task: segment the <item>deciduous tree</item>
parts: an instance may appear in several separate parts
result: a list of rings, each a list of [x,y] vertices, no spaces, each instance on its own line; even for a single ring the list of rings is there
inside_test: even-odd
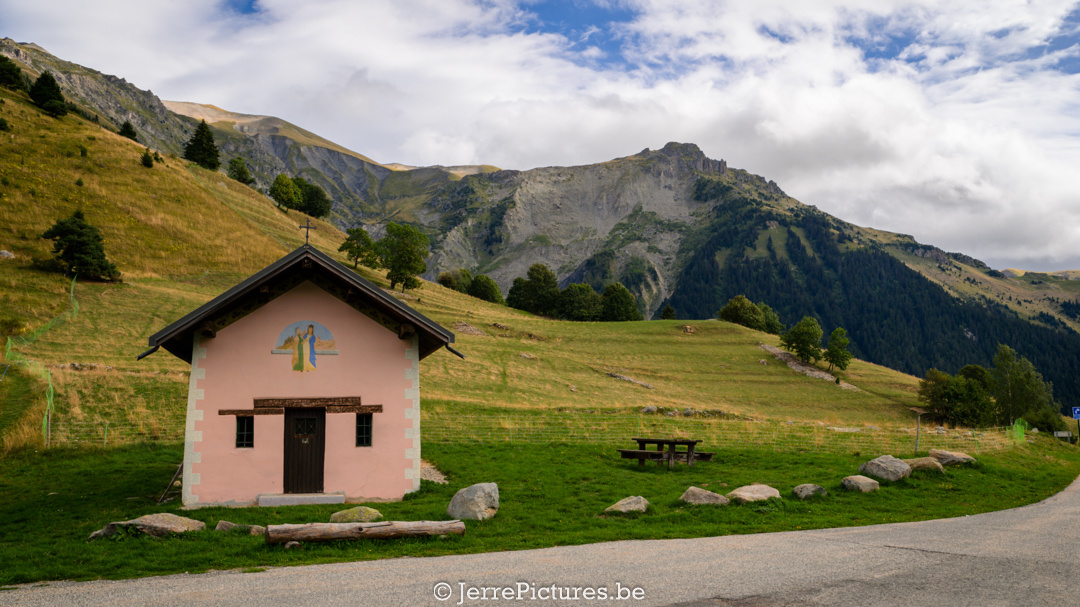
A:
[[[280,207],[288,209],[296,208],[300,195],[292,179],[285,174],[279,174],[275,179],[269,191],[269,195]]]
[[[781,335],[780,340],[782,346],[795,354],[798,359],[804,362],[815,362],[821,359],[822,355],[820,344],[823,332],[816,318],[806,316],[789,330]]]
[[[603,301],[600,295],[596,293],[592,286],[587,284],[571,284],[561,291],[559,299],[559,309],[561,317],[570,321],[594,321],[599,319],[603,308]]]
[[[347,237],[338,250],[346,253],[346,257],[354,262],[354,269],[359,263],[374,269],[381,267],[381,262],[375,248],[375,244],[365,229],[359,227],[347,230]]]
[[[827,348],[823,355],[824,360],[829,363],[829,370],[831,371],[836,368],[842,371],[846,369],[850,363],[853,355],[847,350],[849,342],[845,329],[838,327],[831,333],[828,341]]]
[[[486,275],[480,274],[472,279],[468,289],[467,294],[482,300],[497,304],[504,305],[505,302],[498,284],[492,279]]]
[[[229,177],[237,181],[246,185],[250,185],[256,181],[252,177],[244,160],[239,156],[231,159],[229,163],[227,172]]]
[[[618,281],[607,286],[602,296],[602,310],[600,320],[609,322],[632,321],[644,320],[638,307],[635,298],[626,287]]]
[[[530,266],[525,279],[515,279],[507,297],[507,305],[542,316],[555,317],[559,316],[559,298],[560,292],[556,275],[545,264],[537,263]]]
[[[391,222],[386,225],[386,235],[374,244],[382,266],[388,270],[387,277],[390,281],[390,287],[392,291],[397,284],[401,284],[403,292],[408,288],[417,288],[420,284],[418,276],[427,270],[425,259],[429,256],[429,238],[412,225],[401,225]]]

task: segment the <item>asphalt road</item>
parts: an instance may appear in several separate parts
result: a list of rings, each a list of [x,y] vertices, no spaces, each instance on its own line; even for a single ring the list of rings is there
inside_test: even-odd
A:
[[[850,606],[917,606],[1080,605],[1080,478],[1061,493],[1033,506],[955,519],[851,528],[681,540],[629,541],[536,550],[428,558],[411,558],[273,569],[256,573],[222,572],[121,581],[59,582],[0,592],[1,605],[95,606],[114,605],[254,605],[263,606],[338,605],[388,606],[553,604],[711,607],[813,605]],[[570,592],[571,600],[550,600],[552,593],[558,598]],[[445,600],[437,600],[435,592],[444,592]]]

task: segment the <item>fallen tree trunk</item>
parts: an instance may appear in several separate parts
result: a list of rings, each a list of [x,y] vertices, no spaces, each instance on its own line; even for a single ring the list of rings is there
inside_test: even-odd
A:
[[[320,523],[269,525],[266,530],[265,539],[267,544],[285,543],[291,541],[307,542],[349,539],[393,539],[411,537],[453,535],[465,535],[465,524],[459,520],[451,521],[392,521],[361,523]]]

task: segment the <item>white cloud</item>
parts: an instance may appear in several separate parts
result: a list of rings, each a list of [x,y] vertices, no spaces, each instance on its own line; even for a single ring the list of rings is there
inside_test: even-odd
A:
[[[1039,267],[1079,263],[1080,199],[1072,173],[1080,160],[1080,78],[1052,69],[1059,59],[1078,56],[1080,46],[1050,51],[1045,42],[1064,33],[1076,34],[1075,1],[993,2],[762,0],[753,3],[688,0],[622,0],[606,4],[632,9],[638,16],[625,24],[593,23],[565,35],[545,28],[529,2],[505,0],[258,0],[259,15],[237,16],[211,0],[178,3],[113,0],[91,3],[48,0],[32,3],[0,0],[7,36],[38,43],[63,58],[121,76],[166,98],[211,103],[236,111],[276,115],[382,161],[415,164],[493,163],[508,168],[597,162],[674,140],[698,143],[709,155],[777,181],[789,194],[855,223],[912,234],[923,241],[1009,265]],[[604,34],[622,42],[622,57],[592,43]]]

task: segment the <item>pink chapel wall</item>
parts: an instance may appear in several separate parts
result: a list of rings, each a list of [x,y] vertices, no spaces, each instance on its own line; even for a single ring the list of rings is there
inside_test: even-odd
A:
[[[365,498],[396,499],[417,487],[419,462],[418,369],[416,340],[400,340],[396,334],[307,281],[217,333],[213,339],[196,337],[196,352],[205,347],[205,358],[194,357],[189,399],[184,505],[250,504],[261,494],[283,493],[284,415],[254,415],[254,448],[236,448],[236,417],[217,413],[224,409],[252,409],[254,398],[300,398],[360,396],[364,405],[382,404],[383,411],[372,415],[372,447],[355,447],[355,413],[326,414],[324,493],[343,493],[350,502]],[[271,353],[283,329],[299,321],[317,321],[333,334],[337,355],[316,355],[317,369],[310,371],[294,371],[292,356]]]

